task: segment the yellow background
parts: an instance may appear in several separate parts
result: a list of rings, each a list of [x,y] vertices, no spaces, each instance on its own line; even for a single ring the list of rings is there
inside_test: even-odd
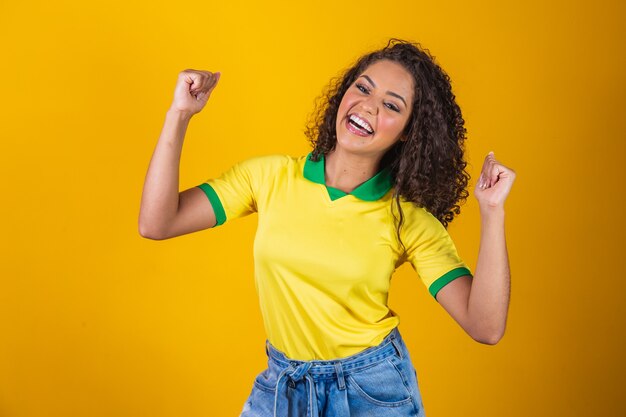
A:
[[[430,296],[407,263],[394,276],[389,304],[402,318],[401,331],[411,352],[428,416],[624,416],[623,394],[625,366],[624,191],[625,111],[623,1],[486,2],[380,1],[341,2],[337,0],[299,4],[292,2],[148,2],[110,1],[0,2],[0,175],[2,179],[0,291],[0,417],[181,417],[238,415],[251,389],[254,376],[265,368],[264,333],[253,282],[252,244],[256,223],[256,214],[216,229],[154,242],[139,236],[137,221],[144,177],[172,97],[178,73],[187,68],[222,71],[222,78],[205,109],[190,123],[181,161],[180,190],[192,187],[250,156],[277,153],[299,155],[310,151],[302,129],[323,86],[362,54],[384,45],[390,36],[422,42],[448,73],[468,127],[467,155],[473,188],[485,155],[492,149],[497,159],[518,173],[506,206],[506,232],[512,272],[512,296],[506,335],[495,347],[475,343]],[[449,228],[463,259],[474,271],[479,244],[480,218],[473,190],[461,215]]]

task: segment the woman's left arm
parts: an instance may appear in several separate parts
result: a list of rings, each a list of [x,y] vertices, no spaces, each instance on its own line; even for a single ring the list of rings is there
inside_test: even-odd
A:
[[[469,276],[459,277],[442,288],[437,295],[437,300],[473,339],[486,344],[495,344],[504,336],[510,296],[510,272],[505,237],[504,214],[504,202],[509,193],[515,177],[515,172],[497,161],[491,151],[486,157],[475,191],[475,195],[479,203],[481,218],[481,236],[477,263],[473,279]]]

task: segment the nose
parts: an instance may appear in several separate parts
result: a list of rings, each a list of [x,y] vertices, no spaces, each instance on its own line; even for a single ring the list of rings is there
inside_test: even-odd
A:
[[[374,98],[370,96],[362,102],[362,105],[363,111],[373,115],[377,115],[378,111],[378,107],[374,101],[375,100]]]

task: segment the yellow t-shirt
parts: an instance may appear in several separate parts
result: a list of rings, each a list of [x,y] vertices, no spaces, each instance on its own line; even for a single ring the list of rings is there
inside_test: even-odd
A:
[[[254,242],[255,283],[267,337],[270,343],[294,360],[328,360],[346,357],[378,344],[399,322],[399,318],[387,305],[391,274],[404,262],[409,261],[433,296],[446,284],[458,277],[472,274],[460,257],[446,229],[432,214],[410,202],[400,200],[405,218],[401,233],[402,240],[408,251],[404,255],[398,241],[392,211],[392,177],[386,168],[348,194],[324,184],[324,157],[315,163],[308,156],[271,155],[251,158],[238,163],[217,177],[199,185],[209,199],[216,214],[217,226],[225,222],[254,212],[258,212],[258,227]]]

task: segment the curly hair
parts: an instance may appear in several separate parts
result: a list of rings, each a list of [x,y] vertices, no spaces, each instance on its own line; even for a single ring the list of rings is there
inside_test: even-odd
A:
[[[424,208],[439,220],[445,228],[460,212],[460,205],[464,203],[469,194],[466,190],[470,176],[465,170],[467,164],[464,160],[464,145],[466,130],[461,112],[451,88],[450,79],[427,49],[423,49],[418,43],[392,38],[384,48],[364,55],[350,68],[341,75],[332,79],[322,94],[316,101],[314,110],[306,126],[305,133],[313,147],[311,159],[318,162],[320,155],[326,155],[336,147],[336,120],[339,106],[346,91],[370,65],[380,60],[388,60],[401,64],[413,77],[415,90],[411,114],[403,133],[406,141],[397,141],[385,154],[381,160],[379,168],[390,167],[394,185],[393,197],[400,215],[397,225],[398,238],[401,244],[400,231],[404,218],[400,204],[400,197]]]

